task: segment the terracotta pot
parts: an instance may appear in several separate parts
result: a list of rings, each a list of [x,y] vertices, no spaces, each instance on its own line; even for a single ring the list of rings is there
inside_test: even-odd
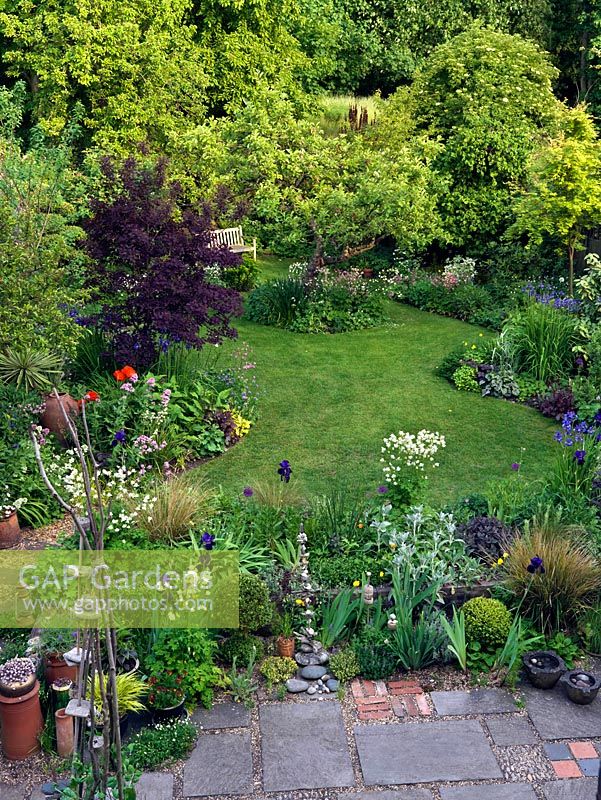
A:
[[[78,404],[76,400],[67,393],[60,393],[58,399],[52,394],[45,396],[45,409],[40,418],[40,423],[43,427],[47,428],[65,445],[69,440],[68,428],[63,416],[61,406],[69,416],[76,416],[79,412]]]
[[[0,695],[0,722],[2,734],[2,748],[5,755],[9,760],[24,760],[40,750],[39,737],[43,728],[43,720],[39,698],[39,682],[36,681],[33,689],[26,694],[19,697],[5,697]]]
[[[292,636],[290,638],[279,636],[276,641],[276,646],[279,657],[284,657],[293,658],[294,656],[295,644],[295,640]]]
[[[67,715],[64,708],[55,711],[57,747],[57,752],[61,758],[67,758],[72,755],[74,748],[74,728],[73,717]]]
[[[372,278],[374,274],[374,272],[373,268],[365,268],[362,270],[364,278]]]
[[[6,549],[14,546],[20,542],[21,537],[20,526],[18,520],[17,512],[13,511],[8,517],[4,517],[0,519],[0,549]]]
[[[47,684],[50,685],[58,679],[65,678],[75,683],[77,679],[77,665],[71,666],[67,664],[61,654],[55,653],[46,655],[44,660],[45,666],[45,676]]]

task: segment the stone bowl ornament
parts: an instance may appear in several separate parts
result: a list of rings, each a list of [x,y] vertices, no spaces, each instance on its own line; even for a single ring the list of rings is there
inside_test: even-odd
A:
[[[565,673],[561,678],[561,682],[564,687],[569,698],[573,702],[580,705],[587,705],[592,703],[595,699],[601,687],[601,680],[591,673],[581,669],[577,669]]]
[[[553,651],[533,651],[525,654],[522,658],[522,662],[527,676],[531,684],[537,688],[546,690],[554,688],[561,676],[566,672],[567,668],[562,658]]]
[[[36,682],[36,669],[34,664],[30,658],[13,658],[0,666],[0,693],[6,697],[19,697],[26,694],[32,690]]]

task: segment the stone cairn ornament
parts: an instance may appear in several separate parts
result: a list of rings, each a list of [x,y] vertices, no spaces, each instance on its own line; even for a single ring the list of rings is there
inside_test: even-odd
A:
[[[326,666],[329,660],[329,655],[317,639],[314,624],[315,612],[313,606],[313,597],[315,589],[312,585],[309,570],[309,552],[307,548],[307,537],[301,522],[297,541],[299,545],[301,589],[298,597],[302,602],[305,624],[296,635],[299,642],[299,651],[294,655],[299,668],[297,675],[286,682],[287,691],[294,694],[304,693],[313,697],[329,694],[336,691],[339,687],[339,682],[329,675]]]

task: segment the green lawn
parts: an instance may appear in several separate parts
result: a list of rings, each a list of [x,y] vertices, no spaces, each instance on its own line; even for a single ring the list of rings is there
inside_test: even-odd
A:
[[[484,488],[490,479],[511,475],[511,462],[522,461],[525,478],[541,477],[554,452],[553,432],[556,426],[531,408],[459,391],[433,373],[436,366],[450,349],[467,340],[476,342],[481,329],[460,322],[425,313],[391,302],[388,309],[390,323],[377,329],[337,335],[299,335],[245,321],[238,323],[239,335],[252,346],[262,391],[260,419],[246,439],[231,451],[199,468],[212,482],[238,492],[246,485],[277,479],[277,464],[284,457],[291,462],[295,478],[307,493],[322,492],[336,480],[370,491],[382,482],[379,460],[382,438],[401,429],[416,433],[422,427],[444,433],[448,444],[440,459],[441,465],[430,486],[430,498],[440,501]],[[272,258],[262,261],[265,276],[281,275],[285,263]]]

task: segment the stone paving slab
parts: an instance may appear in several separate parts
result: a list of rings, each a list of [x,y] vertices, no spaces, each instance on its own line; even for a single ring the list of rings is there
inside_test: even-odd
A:
[[[364,791],[357,793],[342,793],[338,795],[338,800],[433,800],[433,795],[430,790],[422,788],[411,787],[398,790],[374,791]]]
[[[536,729],[541,737],[548,740],[557,739],[586,739],[597,738],[601,736],[601,701],[597,700],[590,705],[583,706],[572,703],[565,695],[562,689],[557,689],[546,691],[528,687],[523,690],[526,701],[526,709]]]
[[[174,778],[172,774],[168,773],[152,773],[148,772],[142,774],[136,786],[136,800],[173,800],[174,784]]]
[[[29,797],[29,791],[27,788],[26,784],[12,785],[0,782],[0,800],[25,800],[25,798]]]
[[[355,785],[354,775],[347,743],[340,704],[336,702],[323,704],[307,703],[261,706],[260,711],[260,726],[262,741],[263,785],[265,792],[275,792],[322,788],[351,787]]]
[[[442,800],[537,800],[536,796],[531,786],[527,784],[522,784],[510,783],[508,784],[482,785],[455,787],[441,787],[440,792]]]
[[[475,720],[455,721],[451,720],[411,725],[407,724],[395,726],[356,726],[354,732],[362,771],[366,785],[384,785],[428,783],[438,781],[464,781],[502,778],[503,776],[480,723]]]
[[[201,725],[205,730],[211,730],[249,727],[250,723],[250,710],[240,703],[228,702],[213,705],[210,709],[200,707],[195,710],[192,716],[192,721],[197,724]]]
[[[437,691],[430,693],[436,712],[441,716],[456,716],[477,715],[516,712],[517,710],[513,696],[503,689],[475,689],[471,691]]]
[[[518,745],[526,745],[535,744],[539,741],[526,718],[522,717],[502,717],[500,718],[486,718],[486,725],[496,746],[502,747]]]
[[[186,798],[213,795],[234,795],[251,794],[253,790],[253,777],[250,733],[222,733],[201,735],[196,746],[184,768],[183,793]]]
[[[560,780],[543,784],[543,793],[546,800],[596,800],[597,780],[586,778],[581,779],[567,780]]]

